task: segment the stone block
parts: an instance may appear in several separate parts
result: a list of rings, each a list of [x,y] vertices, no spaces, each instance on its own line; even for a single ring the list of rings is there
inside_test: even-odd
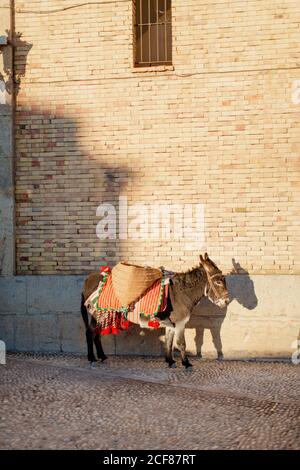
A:
[[[26,280],[24,276],[19,276],[15,277],[0,277],[0,316],[2,315],[25,314],[27,311],[27,307]]]
[[[81,294],[84,276],[61,276],[28,276],[27,281],[27,286],[28,290],[27,295],[28,309],[28,313],[34,314],[45,313],[55,313],[59,314],[66,313],[76,313],[80,311]]]
[[[116,338],[116,354],[131,354],[150,355],[157,356],[162,354],[163,348],[163,341],[164,329],[152,330],[148,330],[144,329],[145,335],[143,336],[140,335],[141,330],[138,325],[133,325],[127,332],[123,332],[119,334]]]
[[[60,352],[60,330],[57,315],[52,314],[40,315],[31,315],[27,314],[25,315],[19,315],[16,324],[16,334],[15,349],[19,351],[57,352]]]
[[[8,350],[14,350],[15,348],[15,336],[16,316],[11,314],[12,315],[0,315],[0,340],[5,342],[6,348]]]

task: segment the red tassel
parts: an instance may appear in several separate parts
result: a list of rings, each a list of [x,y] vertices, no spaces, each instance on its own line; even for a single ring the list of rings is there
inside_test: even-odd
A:
[[[157,329],[160,327],[160,323],[156,320],[152,320],[148,322],[148,326],[152,328]]]
[[[128,330],[129,328],[130,322],[128,321],[123,321],[122,323],[122,327],[124,330]]]
[[[111,333],[114,334],[119,334],[120,332],[119,328],[115,327],[112,327],[111,329]]]
[[[101,335],[107,335],[111,333],[111,328],[109,327],[107,328],[106,328],[102,330],[101,331]]]
[[[111,270],[109,266],[101,266],[100,268],[100,272],[101,274],[104,273],[110,272]]]

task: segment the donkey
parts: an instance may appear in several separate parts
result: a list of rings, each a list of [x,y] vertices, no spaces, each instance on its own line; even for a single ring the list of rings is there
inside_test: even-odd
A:
[[[165,341],[166,353],[166,361],[169,367],[176,367],[176,363],[173,356],[173,350],[175,343],[180,352],[182,364],[185,368],[193,367],[186,354],[186,346],[184,334],[185,326],[189,320],[194,306],[205,296],[218,307],[223,308],[229,303],[229,296],[224,275],[212,260],[211,261],[206,252],[203,258],[200,254],[200,265],[184,273],[175,273],[170,281],[167,307],[165,311],[158,314],[157,317],[162,327],[166,329]],[[103,361],[107,358],[103,351],[100,334],[96,332],[96,320],[92,317],[89,324],[88,313],[85,304],[86,299],[97,289],[101,275],[97,273],[91,273],[85,281],[82,294],[81,309],[82,316],[85,324],[88,353],[88,360],[92,363],[96,361],[93,349],[93,340],[96,348],[98,359]],[[148,328],[147,320],[140,320],[139,324],[143,328]]]

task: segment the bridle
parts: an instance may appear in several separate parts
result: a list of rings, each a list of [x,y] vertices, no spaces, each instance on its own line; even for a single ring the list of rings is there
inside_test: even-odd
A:
[[[222,295],[220,298],[220,295],[217,290],[212,281],[212,279],[218,276],[222,276],[222,272],[216,272],[215,274],[211,275],[205,267],[203,266],[205,270],[207,277],[207,281],[205,287],[205,296],[208,296],[210,289],[214,292],[215,296],[220,300],[227,298],[227,295]],[[208,285],[209,283],[209,287]]]

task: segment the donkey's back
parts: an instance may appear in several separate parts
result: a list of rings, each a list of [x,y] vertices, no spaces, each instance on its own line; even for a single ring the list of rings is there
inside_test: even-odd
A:
[[[88,275],[84,282],[83,290],[82,292],[85,299],[85,300],[96,290],[98,286],[100,281],[101,275],[99,272],[93,272]]]

